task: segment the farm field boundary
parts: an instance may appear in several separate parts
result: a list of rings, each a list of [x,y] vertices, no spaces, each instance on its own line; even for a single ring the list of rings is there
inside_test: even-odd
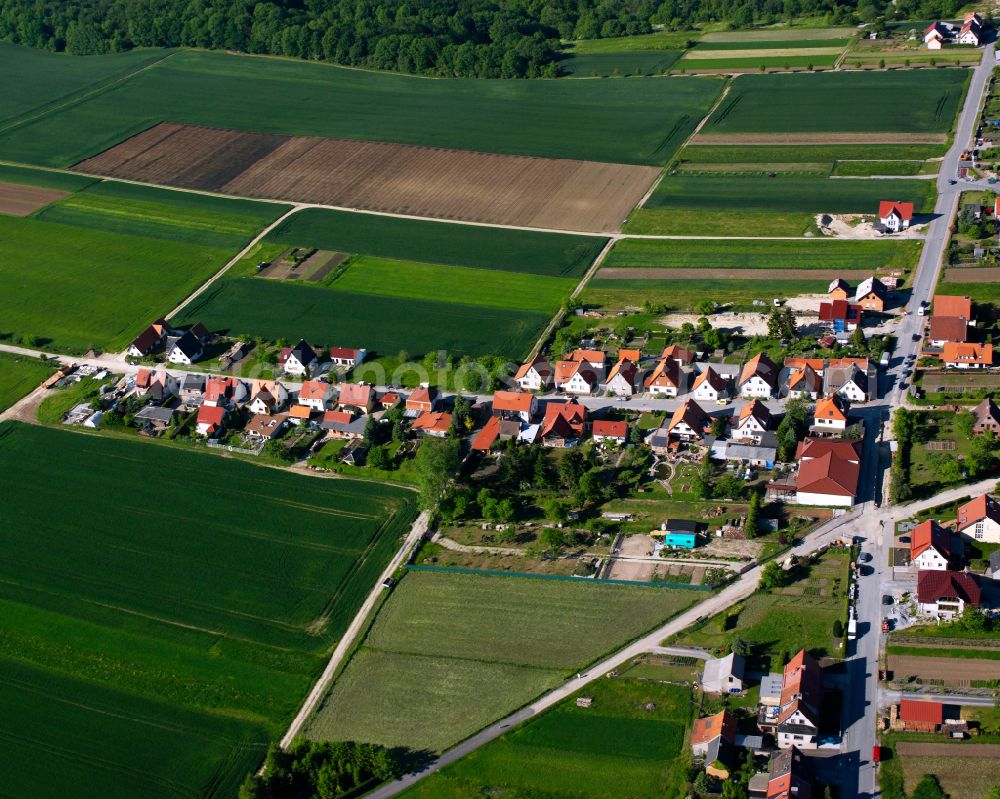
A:
[[[622,585],[706,591],[714,590],[711,586],[674,583],[592,578],[584,579],[563,575],[501,571],[495,570],[482,570],[458,567],[436,566],[417,564],[410,564],[407,568],[418,571],[480,575],[519,578],[553,580],[578,583]]]
[[[234,195],[328,205],[401,214],[540,228],[615,232],[660,173],[655,167],[495,154],[372,141],[269,135],[169,123],[162,123],[74,166],[79,172]]]

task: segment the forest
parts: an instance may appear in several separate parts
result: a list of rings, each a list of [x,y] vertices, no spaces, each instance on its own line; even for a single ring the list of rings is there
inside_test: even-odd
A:
[[[892,6],[882,0],[85,0],[67,4],[61,0],[8,0],[0,5],[0,40],[75,55],[118,52],[139,47],[194,47],[294,57],[372,69],[450,77],[508,78],[554,77],[560,74],[561,42],[574,39],[611,38],[646,33],[655,29],[686,30],[699,23],[722,22],[735,29],[808,17],[829,25],[876,20],[891,7],[893,19],[930,18],[954,14],[956,0],[899,0]]]

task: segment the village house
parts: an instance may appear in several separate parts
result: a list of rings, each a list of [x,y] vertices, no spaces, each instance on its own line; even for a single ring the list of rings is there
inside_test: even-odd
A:
[[[968,337],[967,320],[957,317],[935,316],[927,322],[927,339],[931,347],[938,348],[943,348],[946,343],[965,343]]]
[[[500,437],[502,419],[497,416],[491,416],[473,438],[471,444],[472,451],[483,452],[489,452]]]
[[[375,405],[375,391],[373,387],[367,384],[343,383],[338,385],[337,409],[352,412],[369,413]],[[412,409],[418,411],[426,409],[431,411],[432,407],[421,407]]]
[[[446,437],[451,429],[452,421],[452,414],[444,412],[438,412],[426,411],[421,413],[413,422],[411,427],[413,431],[419,435],[427,435],[442,438]]]
[[[271,380],[253,380],[250,387],[249,400],[247,404],[248,410],[255,414],[273,414],[281,409],[288,400],[288,392],[284,385],[277,381]]]
[[[227,414],[226,407],[203,404],[199,407],[196,419],[196,434],[208,438],[217,438],[224,428],[224,424]]]
[[[367,354],[365,349],[338,347],[332,347],[329,352],[330,360],[332,365],[353,368],[362,363]]]
[[[824,383],[823,390],[826,395],[834,394],[853,403],[863,403],[869,399],[869,388],[874,386],[874,380],[870,384],[866,360],[864,368],[856,362],[849,362],[842,366],[834,366],[832,360],[830,365],[824,371]]]
[[[546,360],[539,356],[534,361],[521,365],[514,377],[515,381],[523,391],[541,391],[551,387],[554,371],[552,365]]]
[[[823,686],[822,675],[819,665],[813,657],[803,648],[784,667],[780,699],[777,707],[762,706],[758,719],[758,726],[762,732],[773,734],[780,749],[788,749],[794,746],[800,749],[816,749],[823,697]]]
[[[234,377],[226,377],[211,375],[207,377],[203,405],[227,407],[243,402],[247,395],[247,388],[246,384]]]
[[[730,652],[728,656],[720,658],[711,658],[705,661],[701,682],[703,690],[708,693],[719,694],[740,693],[744,688],[745,657]]]
[[[287,411],[287,416],[289,424],[297,426],[310,423],[314,411],[310,406],[299,404],[294,404]]]
[[[910,554],[910,562],[913,567],[922,570],[935,570],[944,571],[949,569],[949,563],[952,558],[951,537],[949,531],[939,525],[933,520],[926,520],[913,529],[911,533]]]
[[[944,41],[952,37],[952,31],[950,27],[938,21],[934,21],[924,32],[923,38],[924,42],[928,49],[934,50],[941,49]]]
[[[612,367],[605,384],[605,391],[619,397],[634,396],[639,375],[639,370],[636,363],[626,358],[622,358]]]
[[[972,430],[973,434],[977,436],[987,433],[992,433],[995,435],[1000,435],[1000,409],[991,398],[986,398],[981,402],[972,410],[975,420]]]
[[[547,447],[566,447],[573,446],[585,437],[587,425],[587,410],[575,400],[571,399],[563,403],[550,402],[546,405],[540,435],[543,445]]]
[[[203,355],[203,345],[201,340],[189,330],[183,333],[169,348],[167,352],[167,360],[172,363],[190,365],[196,362]]]
[[[937,570],[922,570],[918,572],[917,587],[917,597],[918,607],[921,614],[944,620],[948,620],[961,616],[967,606],[977,608],[981,607],[981,589],[975,578],[967,572],[961,572]]]
[[[721,779],[726,779],[729,775],[729,768],[733,760],[732,756],[737,728],[736,718],[727,710],[723,710],[715,715],[697,719],[694,723],[691,735],[692,756],[704,759],[706,773]]]
[[[424,412],[432,412],[438,403],[439,399],[439,392],[436,387],[426,386],[421,386],[411,392],[407,399],[405,407],[407,411]]]
[[[592,425],[592,436],[595,442],[605,442],[623,445],[627,442],[628,436],[628,425],[626,421],[606,420],[595,420]]]
[[[382,410],[390,410],[400,404],[402,400],[401,395],[394,391],[386,391],[376,396],[375,402],[379,405]]]
[[[991,367],[993,363],[993,344],[960,343],[948,342],[943,345],[941,352],[941,361],[947,368],[970,369],[979,369]]]
[[[492,405],[492,411],[493,415],[506,419],[516,418],[524,422],[529,422],[536,416],[538,409],[538,401],[535,395],[528,393],[504,391],[496,391],[493,396]]]
[[[356,416],[351,411],[341,410],[329,410],[324,412],[320,422],[320,428],[326,432],[330,438],[356,440],[363,440],[369,417],[364,415]]]
[[[267,414],[254,414],[245,427],[243,433],[248,442],[255,443],[264,443],[278,438],[285,429],[288,423],[288,418],[286,414],[271,415]]]
[[[585,395],[592,394],[598,385],[598,376],[594,369],[585,360],[563,360],[555,363],[554,383],[556,388],[572,394]]]
[[[690,366],[696,359],[695,353],[682,346],[675,343],[666,346],[660,355],[659,360],[675,361],[680,366]]]
[[[955,295],[935,295],[933,299],[933,317],[953,317],[963,319],[971,325],[975,326],[972,313],[972,302],[970,297]]]
[[[891,233],[899,232],[907,229],[912,222],[914,207],[913,202],[903,202],[881,201],[878,210],[879,223],[884,231]]]
[[[847,300],[851,295],[851,291],[850,286],[847,281],[841,278],[836,278],[829,284],[828,291],[828,296],[831,301],[836,300]]]
[[[794,368],[789,371],[787,383],[787,397],[794,399],[816,399],[822,387],[822,378],[808,363],[801,368]]]
[[[644,389],[655,397],[664,397],[673,398],[682,393],[686,383],[686,374],[676,359],[661,359],[645,379],[643,383]]]
[[[795,745],[772,755],[769,773],[765,790],[765,799],[813,799],[814,794],[812,788],[813,770],[811,761],[803,755]]]
[[[600,350],[582,349],[575,349],[567,356],[565,360],[578,362],[586,365],[594,374],[599,381],[605,374],[607,356],[605,352]]]
[[[968,45],[978,47],[982,42],[983,33],[982,28],[982,19],[977,13],[971,12],[965,16],[963,23],[956,38],[958,44]]]
[[[684,441],[701,440],[710,424],[710,418],[694,400],[687,399],[674,412],[666,427],[668,437]]]
[[[335,387],[325,381],[309,380],[302,383],[297,400],[299,404],[319,412],[325,411],[336,392]]]
[[[796,458],[799,464],[794,502],[807,505],[852,507],[857,495],[861,467],[859,442],[822,438],[806,437],[797,447]]]
[[[141,429],[147,432],[159,432],[165,430],[170,424],[177,410],[172,408],[150,405],[146,405],[135,414],[134,419],[138,424]]]
[[[135,378],[135,389],[137,394],[158,403],[178,394],[179,390],[178,380],[166,372],[166,368],[160,368],[154,371],[147,369],[139,369]]]
[[[166,321],[160,318],[154,322],[141,332],[131,343],[125,352],[127,356],[138,358],[147,356],[163,343],[170,331]]]
[[[724,460],[745,462],[751,466],[771,469],[777,460],[777,436],[772,432],[767,432],[760,435],[759,439],[746,442],[735,441],[715,442],[712,451],[712,457]]]
[[[770,398],[774,395],[777,384],[778,370],[775,364],[763,353],[759,353],[744,365],[737,384],[740,395],[747,398],[754,397],[764,399]]]
[[[830,302],[820,302],[818,316],[820,322],[827,324],[834,333],[850,332],[858,328],[862,319],[862,307],[857,304],[851,303],[846,300],[834,300]]]
[[[873,276],[866,279],[859,284],[853,301],[864,311],[884,312],[888,293],[886,286],[877,277]]]
[[[179,397],[186,402],[193,402],[201,399],[205,395],[206,379],[204,375],[196,373],[186,373],[181,380],[179,388]]]
[[[820,398],[814,412],[814,420],[811,432],[821,435],[835,435],[844,432],[847,426],[847,407],[845,401],[836,395]]]
[[[757,400],[752,400],[741,408],[731,437],[736,440],[751,440],[759,443],[762,434],[769,429],[771,421],[771,414],[767,406]]]
[[[697,400],[715,402],[725,401],[729,399],[731,394],[729,379],[721,375],[709,365],[695,379],[692,389],[692,397]]]
[[[1000,543],[1000,504],[987,494],[983,494],[958,507],[955,531],[973,540],[988,543]]]
[[[282,348],[279,357],[278,364],[286,374],[299,376],[311,374],[319,367],[319,360],[315,351],[303,338],[293,348]]]

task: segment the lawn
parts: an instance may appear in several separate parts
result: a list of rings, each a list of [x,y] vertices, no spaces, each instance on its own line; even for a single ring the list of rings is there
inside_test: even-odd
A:
[[[670,643],[726,651],[733,640],[739,638],[755,644],[758,656],[771,656],[770,668],[779,667],[781,654],[793,654],[804,647],[816,656],[839,656],[843,654],[832,634],[834,622],[838,620],[846,627],[849,555],[847,551],[830,549],[804,570],[796,580],[788,586],[766,593],[757,592],[738,605],[674,637]]]
[[[688,279],[683,277],[675,280],[636,279],[620,280],[595,278],[589,282],[580,298],[586,304],[611,308],[642,307],[645,302],[662,303],[671,309],[693,311],[699,301],[708,297],[722,304],[730,305],[739,310],[760,310],[751,304],[756,301],[790,297],[811,293],[825,293],[829,284],[828,280],[809,281],[797,280],[755,280],[751,281]]]
[[[246,277],[219,281],[183,310],[176,322],[181,325],[201,320],[213,331],[226,331],[235,335],[260,336],[269,341],[306,339],[315,345],[358,346],[380,355],[394,355],[403,350],[415,355],[445,349],[453,356],[494,354],[518,359],[524,356],[549,320],[549,314],[435,300],[425,300],[337,290],[318,286]]]
[[[431,301],[447,300],[454,303],[553,314],[567,298],[577,284],[577,280],[503,271],[387,259],[369,256],[356,256],[347,263],[345,271],[328,285],[331,289]]]
[[[801,133],[868,132],[945,133],[951,130],[969,78],[966,70],[902,71],[868,73],[840,72],[785,75],[743,75],[733,80],[731,91],[703,128],[702,133]]]
[[[43,381],[55,371],[54,365],[43,362],[37,359],[0,352],[0,411],[4,411],[33,390]]]
[[[410,572],[380,612],[362,648],[336,683],[307,728],[307,735],[318,738],[345,738],[436,750],[443,749],[520,706],[609,651],[643,633],[705,596],[701,592],[650,587],[632,587],[516,577],[425,572]]]
[[[306,246],[335,251],[398,259],[546,275],[554,277],[582,277],[606,243],[606,238],[525,231],[470,225],[397,218],[370,214],[307,208],[291,216],[268,234],[267,241],[293,246]]]
[[[577,708],[574,697],[431,776],[403,795],[409,799],[474,799],[493,795],[567,797],[578,799],[614,799],[625,796],[635,799],[681,799],[686,780],[687,754],[682,750],[686,731],[691,722],[693,704],[690,689],[628,679],[596,681],[582,693],[594,701],[590,708]]]
[[[686,146],[679,154],[678,159],[682,162],[722,164],[727,163],[787,163],[800,162],[807,163],[828,162],[832,163],[840,159],[856,159],[863,160],[926,159],[944,155],[945,145],[913,144],[875,144],[869,145],[847,144],[805,145],[693,145]]]
[[[909,269],[919,257],[920,241],[852,241],[848,240],[800,241],[686,240],[623,239],[617,243],[601,266],[609,268],[622,267],[658,268],[668,270],[705,268],[776,269],[784,268],[809,269],[873,270],[883,268]]]
[[[1000,302],[1000,283],[995,282],[975,283],[963,283],[951,282],[947,280],[947,269],[943,281],[936,287],[936,293],[949,295],[968,296],[974,297],[977,302],[985,303],[989,302],[993,303]]]
[[[945,464],[954,461],[961,462],[971,451],[972,441],[957,428],[955,414],[949,411],[918,411],[917,435],[910,450],[910,483],[916,497],[930,496],[945,488],[965,481],[960,468],[949,471]],[[934,442],[953,443],[955,448],[947,450],[931,450],[928,445]]]
[[[30,784],[32,796],[196,796],[231,795],[248,769],[255,767],[268,740],[281,733],[416,513],[411,492],[368,483],[322,480],[161,445],[9,423],[0,427],[0,466],[9,477],[6,523],[0,535],[6,556],[0,569],[0,612],[4,619],[0,664],[5,684],[1,761],[7,787]]]
[[[233,251],[195,245],[187,242],[156,239],[27,218],[0,217],[0,283],[6,288],[0,295],[0,334],[9,339],[82,355],[91,346],[105,351],[120,350],[149,322],[167,312],[227,262]]]
[[[216,52],[182,51],[122,83],[0,135],[0,149],[8,159],[67,167],[163,120],[253,131],[352,138],[517,154],[658,165],[669,158],[711,106],[722,86],[720,81],[696,79],[624,81],[432,79],[341,68],[294,59],[259,58]],[[0,68],[5,72],[21,56],[22,48],[6,48],[0,52]],[[72,70],[72,61],[48,57]],[[24,82],[29,93],[33,82],[29,75]]]
[[[746,208],[779,212],[835,213],[875,213],[881,200],[886,199],[887,193],[895,200],[914,202],[917,213],[933,209],[935,184],[929,180],[893,180],[889,187],[884,180],[836,180],[824,177],[778,174],[773,177],[748,175],[667,175],[659,184],[643,207],[650,209],[698,209],[724,211],[729,208],[741,211]]]

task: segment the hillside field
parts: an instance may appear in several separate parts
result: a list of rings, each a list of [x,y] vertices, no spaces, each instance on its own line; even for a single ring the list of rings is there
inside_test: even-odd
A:
[[[594,701],[590,708],[577,708],[573,697],[428,778],[402,795],[407,799],[473,799],[494,795],[540,796],[581,799],[613,799],[624,796],[634,799],[681,799],[686,781],[687,755],[682,750],[692,715],[693,702],[690,688],[629,679],[596,681],[582,693]]]
[[[339,638],[416,513],[411,493],[377,484],[303,477],[205,453],[182,452],[166,446],[8,423],[0,427],[0,466],[9,477],[8,520],[0,534],[6,556],[0,570],[0,610],[5,622],[0,642],[0,672],[8,689],[0,700],[0,763],[8,793],[41,797],[121,797],[232,796],[246,772],[256,766],[269,739],[281,733],[321,669],[328,649]]]
[[[525,703],[606,652],[639,635],[705,596],[699,592],[662,588],[591,584],[517,577],[424,572],[410,572],[379,614],[364,644],[335,683],[306,728],[308,737],[363,740],[440,751]]]
[[[6,132],[0,132],[0,150],[8,159],[54,166],[70,166],[162,121],[292,135],[311,135],[394,142],[490,152],[654,165],[663,164],[711,106],[723,84],[711,79],[684,78],[667,81],[439,80],[347,69],[295,60],[250,57],[216,52],[181,51],[121,83]],[[0,53],[0,72],[16,62],[23,48],[4,48]],[[53,70],[72,67],[66,58],[45,53]],[[30,72],[25,78],[25,92],[34,90]]]

